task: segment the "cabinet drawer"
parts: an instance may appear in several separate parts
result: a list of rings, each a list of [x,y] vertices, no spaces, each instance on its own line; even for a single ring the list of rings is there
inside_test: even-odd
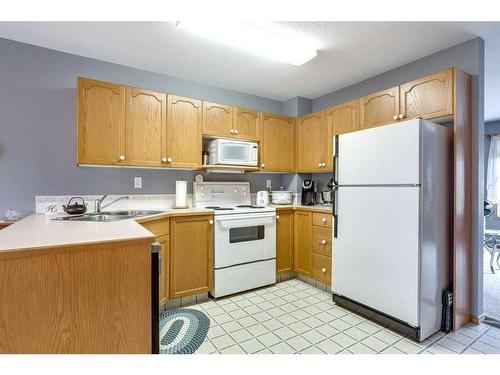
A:
[[[140,224],[154,234],[157,238],[169,234],[169,219],[161,219],[144,223]]]
[[[316,280],[326,284],[331,284],[332,276],[331,272],[332,268],[332,259],[331,257],[313,253],[312,256],[312,277]]]
[[[314,226],[326,227],[331,228],[332,226],[332,217],[331,213],[313,213],[313,217],[312,221]]]
[[[312,236],[313,243],[312,252],[327,256],[331,256],[332,250],[332,230],[329,228],[313,227]]]

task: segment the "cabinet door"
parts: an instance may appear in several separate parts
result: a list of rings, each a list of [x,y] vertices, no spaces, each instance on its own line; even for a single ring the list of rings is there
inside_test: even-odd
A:
[[[247,140],[251,140],[260,141],[260,133],[261,113],[256,111],[242,108],[235,107],[234,110],[234,120],[233,124],[234,136],[236,138]]]
[[[294,215],[292,210],[281,211],[281,210],[277,212],[276,219],[276,261],[277,273],[290,272],[293,270],[293,260],[294,238]]]
[[[189,217],[175,217],[170,219],[170,298],[177,298],[204,292],[208,292],[211,288],[212,280],[212,270],[213,216],[191,216]]]
[[[312,217],[311,212],[303,211],[295,211],[294,216],[294,269],[295,271],[305,275],[309,275],[311,271],[312,238]]]
[[[332,283],[332,259],[330,256],[326,256],[314,253],[312,255],[312,277],[316,280],[329,285]]]
[[[165,165],[162,158],[166,158],[166,94],[130,87],[126,87],[126,94],[125,132],[126,136],[126,160],[128,165],[147,166],[160,166]]]
[[[125,90],[123,86],[78,77],[77,84],[77,164],[94,164],[115,165],[126,164],[125,155],[125,126],[124,122],[125,104]]]
[[[295,144],[295,119],[287,117],[271,114],[263,114],[261,149],[261,170],[268,172],[293,172],[294,168]]]
[[[323,111],[300,117],[297,122],[296,137],[297,150],[296,155],[297,172],[306,172],[323,171],[322,164],[322,142],[326,142],[324,138],[324,131],[325,127],[324,120],[324,116]]]
[[[160,262],[161,272],[159,276],[159,302],[160,306],[164,304],[168,300],[169,280],[169,245],[169,235],[157,239],[161,246],[160,255]]]
[[[354,131],[359,130],[359,100],[348,102],[325,110],[326,136],[325,134],[326,141],[322,143],[325,148],[323,152],[323,159],[326,164],[325,169],[330,171],[333,167],[333,137],[337,134],[342,134]]]
[[[421,117],[427,119],[449,116],[453,114],[453,69],[448,70],[436,73],[405,84],[400,86],[400,111],[401,109],[400,119],[411,119],[417,117]]]
[[[363,129],[369,128],[391,123],[398,120],[399,108],[399,86],[398,86],[367,96],[360,99],[360,127]]]
[[[171,167],[186,168],[198,168],[201,164],[202,140],[202,102],[199,100],[178,96],[168,95],[168,100],[167,141],[167,166]]]
[[[210,135],[214,135],[226,137],[232,135],[233,125],[233,109],[231,106],[203,101],[203,134]]]

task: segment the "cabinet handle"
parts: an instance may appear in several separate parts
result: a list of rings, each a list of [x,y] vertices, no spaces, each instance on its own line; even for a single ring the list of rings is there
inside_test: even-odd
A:
[[[209,224],[212,225],[213,225],[213,220],[209,220]]]
[[[325,223],[327,222],[327,218],[322,218],[322,222]]]
[[[326,167],[326,163],[323,163],[323,167]]]
[[[234,134],[235,131],[233,130],[235,129],[231,129],[230,132],[230,134]]]
[[[120,155],[119,157],[119,161],[120,160],[122,161],[126,159],[125,156],[126,155]]]
[[[395,114],[393,117],[393,120],[398,120],[398,115]]]
[[[234,133],[237,134],[238,134],[238,130],[234,130]]]
[[[279,220],[280,216],[278,215],[276,215],[276,220]]]
[[[172,163],[172,157],[171,159],[170,157],[165,160],[170,163],[171,161]]]
[[[165,157],[163,157],[162,160],[163,163],[166,163],[167,162],[167,158]]]
[[[322,163],[318,163],[318,166],[321,167],[322,167]]]
[[[398,118],[399,116],[399,119],[404,119],[405,117],[405,115],[403,114],[399,114]]]
[[[326,240],[322,240],[321,243],[322,244],[324,245],[328,242]]]
[[[265,168],[265,164],[263,162],[261,165],[261,168]]]
[[[320,270],[324,273],[326,273],[326,268],[323,268]]]

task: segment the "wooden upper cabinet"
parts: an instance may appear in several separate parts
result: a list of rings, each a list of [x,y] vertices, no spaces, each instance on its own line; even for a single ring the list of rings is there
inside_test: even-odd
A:
[[[166,116],[167,98],[165,93],[156,92],[130,87],[126,87],[126,125],[125,129],[126,139],[126,162],[128,165],[147,166],[160,166],[165,165],[166,157],[166,125],[167,121]]]
[[[247,140],[251,140],[260,141],[260,135],[261,113],[253,110],[235,107],[233,109],[234,118],[233,123],[233,131],[234,131],[232,135],[236,138]]]
[[[272,172],[294,172],[295,150],[295,119],[288,117],[273,114],[263,113],[262,129],[261,150],[261,170]]]
[[[360,128],[363,129],[370,128],[394,122],[398,120],[399,110],[399,86],[398,86],[384,90],[374,94],[366,96],[360,99]]]
[[[417,117],[421,117],[427,119],[449,116],[453,114],[453,68],[436,73],[402,85],[400,87],[400,119],[411,119]]]
[[[309,275],[311,272],[312,240],[312,213],[308,211],[295,211],[294,216],[294,271],[298,272],[305,275]]]
[[[170,219],[170,298],[176,298],[210,291],[212,284],[212,269],[213,265],[212,261],[213,251],[213,216],[188,216],[184,217],[174,217]]]
[[[333,139],[334,135],[342,134],[354,131],[359,130],[359,100],[355,100],[350,102],[345,103],[329,108],[325,110],[326,136],[326,141],[322,143],[324,150],[324,154],[323,158],[325,161],[326,165],[325,169],[332,170],[333,166]]]
[[[124,121],[125,111],[125,90],[123,86],[78,77],[77,84],[77,164],[95,164],[114,165],[125,164],[125,125]]]
[[[296,131],[296,164],[298,172],[312,172],[317,171],[321,172],[325,170],[322,166],[324,154],[322,143],[327,142],[324,138],[325,134],[324,112],[316,112],[302,117],[297,120]]]
[[[279,210],[276,215],[276,273],[290,272],[293,271],[293,262],[294,240],[294,210]]]
[[[203,134],[220,136],[224,137],[228,137],[232,135],[233,125],[233,107],[229,105],[220,104],[203,101]]]
[[[167,166],[171,167],[186,168],[198,168],[201,164],[202,142],[202,102],[195,99],[171,95],[168,95],[167,122]]]

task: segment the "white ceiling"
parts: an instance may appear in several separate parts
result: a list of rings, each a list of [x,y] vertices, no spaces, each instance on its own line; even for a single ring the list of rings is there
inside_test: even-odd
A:
[[[339,89],[480,35],[486,40],[485,87],[485,120],[500,119],[500,23],[428,22],[411,23],[363,22],[282,22],[277,24],[288,31],[299,34],[316,42],[319,50],[317,57],[299,67],[274,61],[192,35],[180,29],[172,22],[93,22],[35,23],[1,22],[0,27],[0,37],[21,41],[62,51],[194,81],[200,83],[239,91],[282,101],[295,96],[314,98]]]

